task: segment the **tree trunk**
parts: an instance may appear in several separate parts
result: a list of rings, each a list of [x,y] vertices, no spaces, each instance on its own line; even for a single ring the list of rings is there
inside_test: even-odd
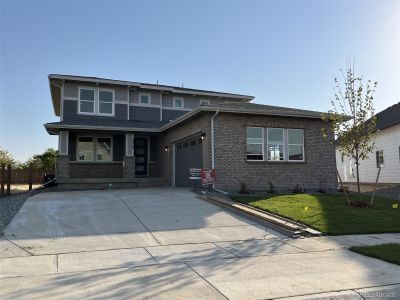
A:
[[[357,182],[357,186],[359,198],[360,202],[361,200],[361,190],[360,186],[359,171],[359,152],[357,147],[356,150],[356,160],[355,158],[356,166],[356,170]]]

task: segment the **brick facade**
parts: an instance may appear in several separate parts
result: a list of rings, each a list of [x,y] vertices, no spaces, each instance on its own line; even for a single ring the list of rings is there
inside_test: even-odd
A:
[[[158,155],[161,174],[164,178],[169,178],[170,184],[172,184],[172,166],[173,144],[188,137],[203,133],[206,135],[202,145],[203,149],[202,153],[203,159],[203,168],[211,168],[211,142],[210,138],[211,136],[210,119],[213,113],[206,113],[182,124],[182,123],[175,127],[169,130],[160,138],[159,143],[160,146]],[[165,146],[169,147],[169,151],[165,151]]]
[[[217,116],[215,123],[215,166],[217,177],[216,187],[230,191],[238,191],[242,182],[251,190],[264,191],[268,190],[270,181],[279,190],[289,191],[294,189],[298,183],[302,188],[310,191],[323,189],[329,191],[337,188],[335,152],[334,146],[322,138],[321,129],[323,125],[321,120],[315,119],[246,115],[224,113]],[[284,162],[246,161],[246,126],[263,127],[304,128],[305,162]]]
[[[134,179],[135,177],[135,160],[134,156],[124,156],[123,171],[123,178],[127,178]]]
[[[73,178],[123,178],[123,171],[122,162],[114,163],[116,162],[110,163],[94,163],[79,162],[75,163],[70,163],[69,167],[70,169],[70,177]]]
[[[56,160],[56,166],[55,171],[57,180],[58,179],[69,178],[70,176],[70,157],[67,155],[57,155]]]

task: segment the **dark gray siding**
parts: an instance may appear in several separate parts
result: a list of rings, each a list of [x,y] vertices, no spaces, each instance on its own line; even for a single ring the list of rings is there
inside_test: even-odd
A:
[[[123,161],[123,159],[125,152],[125,139],[124,135],[120,134],[114,134],[113,137],[113,160],[116,161]]]
[[[79,115],[78,112],[78,101],[70,100],[64,100],[64,105],[63,120],[67,121],[72,120],[85,120],[89,118],[105,119],[109,119],[111,118],[117,120],[127,120],[128,116],[127,115],[127,105],[125,104],[120,104],[116,103],[115,106],[115,116],[113,117],[106,116],[86,115]]]
[[[184,114],[188,112],[188,111],[181,110],[177,110],[163,109],[163,121],[168,121],[173,120]]]
[[[130,106],[130,120],[147,121],[160,121],[160,108],[148,107],[134,106]]]
[[[76,133],[73,132],[69,132],[69,141],[68,150],[71,162],[76,160]]]
[[[155,136],[150,136],[150,161],[154,162],[157,161],[157,140]]]

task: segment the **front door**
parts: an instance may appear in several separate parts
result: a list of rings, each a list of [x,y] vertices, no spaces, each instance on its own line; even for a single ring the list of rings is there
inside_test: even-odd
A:
[[[148,153],[148,149],[147,138],[135,138],[134,142],[135,162],[135,174],[139,176],[147,175],[147,167]]]

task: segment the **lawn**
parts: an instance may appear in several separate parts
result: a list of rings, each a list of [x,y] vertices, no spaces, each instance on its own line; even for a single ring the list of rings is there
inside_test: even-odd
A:
[[[355,247],[351,247],[350,250],[368,256],[383,260],[392,263],[400,265],[400,244],[382,244],[382,245]]]
[[[292,195],[248,195],[232,196],[233,200],[295,220],[303,223],[324,233],[331,235],[353,234],[384,233],[400,232],[400,204],[398,209],[392,208],[393,203],[399,203],[399,201],[380,197],[376,197],[374,201],[375,208],[367,208],[347,206],[344,195],[340,194],[320,194],[316,195],[310,194],[296,194]],[[350,195],[351,200],[358,200],[358,195]],[[363,196],[362,200],[366,201],[370,200],[370,196]]]

